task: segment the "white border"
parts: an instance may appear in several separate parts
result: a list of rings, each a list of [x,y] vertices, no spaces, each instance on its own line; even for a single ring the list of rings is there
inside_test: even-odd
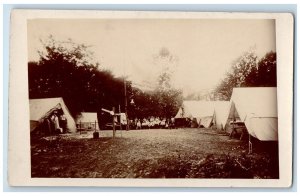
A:
[[[293,18],[291,14],[267,13],[218,13],[178,12],[154,12],[100,11],[76,11],[34,10],[14,10],[11,16],[10,55],[10,73],[9,98],[9,184],[13,186],[94,186],[117,187],[288,187],[291,185],[292,173],[292,110],[293,104],[292,100],[293,92]],[[83,179],[41,178],[30,178],[30,171],[29,116],[27,62],[27,19],[32,19],[34,18],[98,18],[178,18],[199,18],[232,19],[236,18],[243,19],[249,18],[254,19],[276,19],[276,44],[278,60],[277,62],[278,78],[278,114],[279,120],[278,124],[279,128],[280,179],[189,179]]]

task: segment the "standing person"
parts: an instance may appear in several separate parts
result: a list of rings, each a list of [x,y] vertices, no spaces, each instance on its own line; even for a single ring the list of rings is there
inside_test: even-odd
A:
[[[137,123],[136,129],[141,129],[141,120],[139,119],[138,118]]]
[[[54,114],[53,114],[51,119],[54,124],[54,127],[55,131],[59,131],[57,132],[62,133],[62,130],[59,125],[59,120],[57,115],[57,111],[54,111]]]
[[[49,136],[50,134],[51,136],[52,132],[51,122],[49,118],[45,118],[44,122],[46,131]]]
[[[169,119],[166,120],[165,128],[168,129],[169,127]]]
[[[230,138],[234,137],[234,136],[237,132],[235,125],[236,121],[236,120],[234,117],[232,124],[232,130],[230,134]]]
[[[171,124],[170,128],[175,128],[175,118],[173,116],[171,119]]]

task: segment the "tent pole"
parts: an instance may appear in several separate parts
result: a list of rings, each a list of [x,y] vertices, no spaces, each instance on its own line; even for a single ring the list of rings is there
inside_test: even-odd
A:
[[[127,86],[126,81],[124,76],[124,89],[125,103],[125,108],[126,122],[126,131],[128,131],[129,130],[129,126],[128,113],[127,98],[127,89],[126,84]]]
[[[252,135],[248,134],[249,136],[249,140],[248,144],[249,148],[248,150],[248,154],[251,154],[252,152],[252,147],[251,136]]]
[[[122,129],[121,116],[121,108],[119,103],[119,111],[120,117],[119,115],[120,121],[120,126],[121,138],[122,136]]]
[[[214,127],[216,131],[217,129],[217,123],[216,116],[216,112],[214,110]]]
[[[115,107],[112,108],[113,113],[112,117],[113,121],[113,138],[115,138]]]

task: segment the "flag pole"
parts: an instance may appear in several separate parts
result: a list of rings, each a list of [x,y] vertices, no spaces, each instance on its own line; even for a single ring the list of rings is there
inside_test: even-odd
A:
[[[129,129],[129,123],[128,117],[128,113],[127,109],[128,111],[127,104],[127,89],[126,80],[124,76],[124,88],[125,102],[125,108],[126,122],[126,131],[130,130]]]

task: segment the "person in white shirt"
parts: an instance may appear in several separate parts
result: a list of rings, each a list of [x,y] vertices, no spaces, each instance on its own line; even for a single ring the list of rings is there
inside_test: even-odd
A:
[[[59,133],[63,133],[63,131],[61,127],[59,125],[59,120],[57,115],[57,111],[54,111],[54,113],[51,118],[51,119],[54,124],[55,131],[58,131]]]

